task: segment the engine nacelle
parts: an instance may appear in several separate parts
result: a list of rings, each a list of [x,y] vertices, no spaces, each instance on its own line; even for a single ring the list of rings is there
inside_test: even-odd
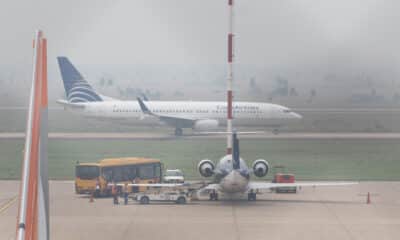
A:
[[[206,177],[210,177],[214,174],[214,170],[215,168],[214,164],[211,160],[205,159],[203,160],[201,160],[198,165],[198,169],[201,175],[201,176]]]
[[[263,159],[259,159],[254,161],[252,166],[253,170],[255,176],[259,177],[263,177],[267,175],[269,170],[269,165],[267,161]]]
[[[194,124],[193,129],[199,131],[203,131],[216,130],[218,128],[219,124],[218,120],[210,119],[205,119],[203,120],[197,120]]]

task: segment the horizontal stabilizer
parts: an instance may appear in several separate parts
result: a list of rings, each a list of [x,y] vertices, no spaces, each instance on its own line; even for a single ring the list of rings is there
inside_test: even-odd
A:
[[[357,182],[306,182],[286,183],[280,183],[260,182],[250,182],[248,188],[250,189],[257,190],[268,189],[272,189],[280,187],[327,187],[342,186],[355,185],[359,183]]]
[[[57,100],[57,103],[65,107],[65,108],[76,109],[83,109],[85,108],[85,104],[81,103],[75,103],[69,102],[65,100]]]
[[[245,131],[239,132],[237,131],[233,132],[219,131],[207,132],[201,131],[203,132],[196,132],[196,135],[223,135],[236,133],[240,135],[249,135],[264,134],[267,132],[263,131]]]

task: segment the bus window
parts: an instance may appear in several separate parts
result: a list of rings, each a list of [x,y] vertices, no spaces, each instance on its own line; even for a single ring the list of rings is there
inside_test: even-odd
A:
[[[115,182],[119,182],[123,181],[123,168],[121,167],[114,167],[113,170],[113,176],[112,180]]]
[[[144,165],[139,167],[139,176],[142,180],[143,179],[153,178],[155,174],[154,173],[154,169],[153,165]]]
[[[155,164],[154,167],[155,177],[156,177],[160,178],[161,176],[161,168],[160,164]]]
[[[102,173],[102,175],[107,182],[110,182],[112,179],[113,172],[111,167],[110,169],[109,167],[107,168],[103,168]]]
[[[76,177],[80,178],[81,179],[87,179],[85,180],[97,178],[99,175],[99,168],[96,166],[76,166]]]
[[[132,166],[130,168],[129,166],[128,180],[132,181],[133,180],[136,178],[136,169],[137,171],[136,167]]]
[[[123,181],[128,181],[132,179],[130,177],[131,173],[131,168],[127,167],[122,167],[123,177]]]

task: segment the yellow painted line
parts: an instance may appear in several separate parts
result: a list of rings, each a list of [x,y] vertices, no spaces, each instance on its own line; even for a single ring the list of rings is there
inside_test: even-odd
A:
[[[6,210],[15,202],[16,202],[17,198],[17,196],[14,197],[9,200],[3,205],[0,207],[0,214],[4,212]]]

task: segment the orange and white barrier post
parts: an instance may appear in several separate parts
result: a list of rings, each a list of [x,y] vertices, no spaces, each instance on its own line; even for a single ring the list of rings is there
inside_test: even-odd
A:
[[[47,108],[48,104],[47,87],[47,42],[41,31],[37,31],[35,35],[33,57],[33,63],[32,84],[30,96],[26,133],[24,154],[19,200],[16,235],[16,239],[21,240],[44,240],[49,239],[49,199],[48,176],[47,150],[48,132],[48,117]]]

